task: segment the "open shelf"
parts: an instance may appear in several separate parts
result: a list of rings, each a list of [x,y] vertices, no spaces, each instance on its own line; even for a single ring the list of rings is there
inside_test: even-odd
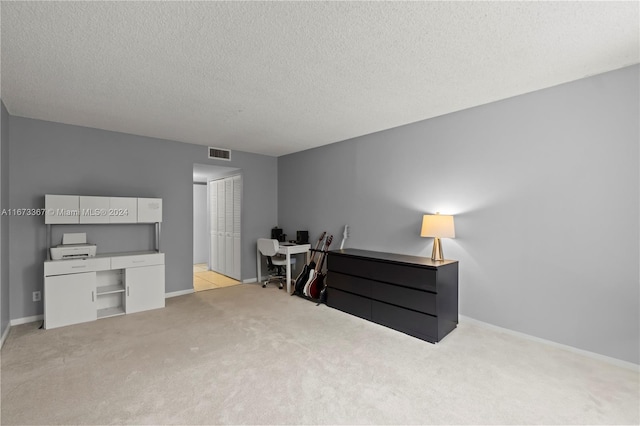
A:
[[[112,285],[108,285],[97,287],[97,294],[98,296],[107,294],[118,293],[124,292],[125,288],[122,284],[116,284]]]
[[[123,315],[125,314],[124,308],[121,306],[117,306],[119,307],[111,307],[97,310],[97,317],[98,319],[110,317],[114,316]]]

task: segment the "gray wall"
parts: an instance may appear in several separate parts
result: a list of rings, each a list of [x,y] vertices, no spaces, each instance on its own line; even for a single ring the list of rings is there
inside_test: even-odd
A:
[[[208,263],[208,245],[209,237],[207,215],[207,184],[193,184],[193,201],[194,205],[193,212],[194,221],[193,230],[193,263]]]
[[[455,214],[456,239],[443,239],[445,257],[460,260],[460,314],[534,336],[639,364],[639,293],[639,66],[634,66],[509,99],[331,145],[278,158],[278,223],[287,233],[308,228],[314,240],[324,228],[335,235],[338,247],[343,224],[351,225],[351,236],[344,246],[416,255],[431,256],[432,239],[419,238],[422,213]]]
[[[173,292],[192,289],[193,231],[193,164],[198,163],[240,168],[243,176],[242,257],[242,279],[255,278],[255,240],[269,232],[277,217],[277,158],[234,151],[231,162],[207,159],[207,147],[69,125],[10,116],[10,203],[12,207],[43,208],[45,194],[77,194],[81,195],[163,197],[162,251],[166,253],[166,292]],[[22,318],[42,313],[42,303],[31,303],[31,291],[43,289],[43,263],[46,253],[46,228],[42,217],[12,218],[10,233],[11,319]],[[54,226],[54,244],[59,243],[62,232],[86,231],[89,240],[98,244],[99,253],[148,249],[152,247],[153,225],[77,225],[73,226]]]
[[[0,336],[4,333],[9,323],[10,318],[9,267],[9,225],[10,217],[5,215],[0,215]],[[0,210],[9,209],[9,115],[4,104],[0,99],[1,119],[0,130],[1,138],[0,161]]]

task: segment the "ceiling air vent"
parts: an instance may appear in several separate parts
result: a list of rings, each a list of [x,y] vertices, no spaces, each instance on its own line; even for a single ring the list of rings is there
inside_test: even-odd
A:
[[[219,159],[229,161],[231,160],[231,151],[226,149],[217,148],[211,147],[209,147],[209,158],[214,159]]]

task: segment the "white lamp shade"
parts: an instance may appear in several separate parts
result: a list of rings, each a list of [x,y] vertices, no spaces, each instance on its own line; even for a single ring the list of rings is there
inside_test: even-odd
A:
[[[437,215],[424,215],[423,218],[421,233],[421,237],[453,238],[455,238],[454,220],[453,216],[436,214]]]

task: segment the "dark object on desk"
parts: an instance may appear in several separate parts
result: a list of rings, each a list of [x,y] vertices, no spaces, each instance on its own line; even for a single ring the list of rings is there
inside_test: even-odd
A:
[[[275,227],[271,229],[271,239],[275,239],[279,241],[280,242],[285,242],[286,240],[286,234],[283,234],[283,230],[281,228]]]
[[[297,244],[308,244],[309,242],[309,236],[308,231],[296,231],[296,240]]]
[[[311,257],[309,263],[305,265],[302,271],[296,279],[294,287],[294,291],[292,294],[302,295],[302,293],[304,286],[308,280],[310,271],[314,268],[316,264],[314,260],[315,259],[315,255],[319,250],[324,239],[326,234],[326,230],[320,237],[316,245],[315,250],[312,250]]]
[[[329,251],[328,259],[327,292],[327,305],[346,312],[433,343],[438,342],[457,327],[458,321],[458,262],[449,260],[435,261],[428,258],[353,249]]]

